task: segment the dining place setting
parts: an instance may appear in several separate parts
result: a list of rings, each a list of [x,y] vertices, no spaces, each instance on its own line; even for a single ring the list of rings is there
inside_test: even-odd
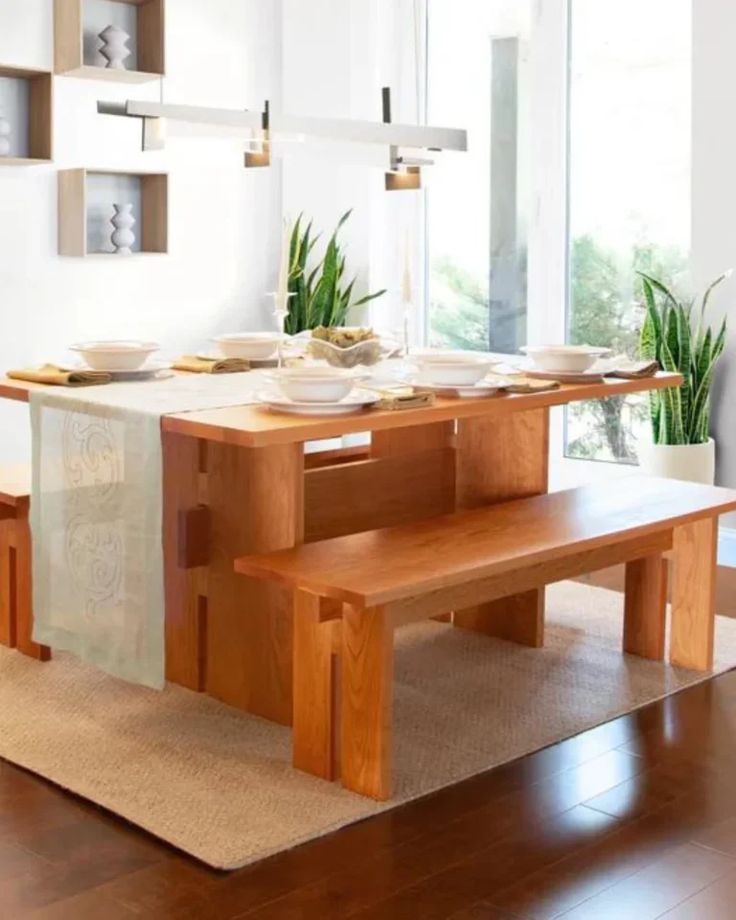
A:
[[[507,393],[540,393],[567,384],[602,383],[607,377],[629,379],[651,376],[659,369],[656,362],[635,361],[624,355],[613,356],[610,348],[577,345],[538,345],[521,347],[521,356],[431,348],[409,351],[389,336],[361,327],[319,328],[294,336],[268,331],[225,333],[213,337],[208,349],[168,360],[162,357],[160,344],[144,340],[96,340],[69,345],[75,360],[8,371],[8,378],[54,387],[98,387],[116,383],[160,382],[187,375],[251,374],[248,386],[241,389],[243,404],[254,404],[270,411],[304,416],[341,416],[373,409],[415,408],[432,404],[435,399],[472,399],[492,397]]]

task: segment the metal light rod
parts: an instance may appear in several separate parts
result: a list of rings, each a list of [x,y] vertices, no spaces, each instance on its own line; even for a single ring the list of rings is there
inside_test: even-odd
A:
[[[303,116],[280,115],[270,114],[270,130],[272,139],[280,133],[309,136],[358,143],[441,150],[467,151],[467,132],[461,129],[339,119],[325,119]],[[242,128],[248,132],[262,128],[263,114],[258,112],[128,100],[124,103],[98,102],[98,113],[119,116],[156,119],[160,118],[219,127]]]

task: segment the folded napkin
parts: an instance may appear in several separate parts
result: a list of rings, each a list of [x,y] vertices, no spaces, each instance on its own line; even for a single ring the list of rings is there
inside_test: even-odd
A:
[[[560,387],[560,382],[556,380],[549,380],[535,379],[522,375],[516,375],[502,388],[509,393],[535,393],[555,390]]]
[[[435,402],[434,394],[430,391],[424,391],[409,387],[402,387],[394,389],[377,390],[382,398],[375,404],[374,408],[385,410],[399,410],[430,406]]]
[[[623,379],[637,379],[650,377],[655,375],[659,370],[659,365],[657,361],[642,361],[638,362],[632,361],[618,362],[614,369],[606,372],[606,376]]]
[[[239,358],[225,358],[217,359],[204,356],[186,355],[174,361],[173,367],[177,370],[193,373],[200,373],[219,374],[244,372],[250,370],[250,364],[247,360]]]
[[[45,364],[39,367],[7,371],[8,378],[48,385],[54,385],[72,387],[94,386],[110,383],[112,379],[110,374],[102,371],[70,369],[51,364]]]

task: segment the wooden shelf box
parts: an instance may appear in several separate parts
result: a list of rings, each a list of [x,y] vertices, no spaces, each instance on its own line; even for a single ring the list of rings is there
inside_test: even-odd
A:
[[[52,121],[53,117],[52,94],[52,74],[46,71],[0,65],[0,111],[11,123],[11,150],[9,156],[0,156],[0,165],[40,165],[52,162]]]
[[[55,72],[66,76],[126,83],[139,83],[159,79],[165,74],[164,12],[165,0],[54,0]],[[129,69],[121,70],[106,68],[104,60],[99,54],[101,43],[97,36],[112,21],[133,36],[129,46],[133,53],[126,63]],[[109,12],[117,6],[119,10],[114,17]]]
[[[114,213],[113,202],[132,202],[136,224],[133,228],[136,238],[133,255],[166,253],[168,249],[168,174],[106,170],[70,169],[58,171],[58,247],[60,255],[75,257],[103,257],[126,258],[114,254],[110,237],[113,231],[110,221]]]

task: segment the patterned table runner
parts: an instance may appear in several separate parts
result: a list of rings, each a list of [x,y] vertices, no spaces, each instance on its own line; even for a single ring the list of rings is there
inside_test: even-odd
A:
[[[164,635],[164,579],[162,533],[162,451],[160,425],[162,415],[254,403],[254,393],[264,385],[264,371],[245,374],[188,376],[133,383],[119,383],[82,390],[35,390],[30,397],[33,450],[31,521],[33,535],[34,641],[66,650],[118,677],[155,688],[164,686],[165,660]]]

